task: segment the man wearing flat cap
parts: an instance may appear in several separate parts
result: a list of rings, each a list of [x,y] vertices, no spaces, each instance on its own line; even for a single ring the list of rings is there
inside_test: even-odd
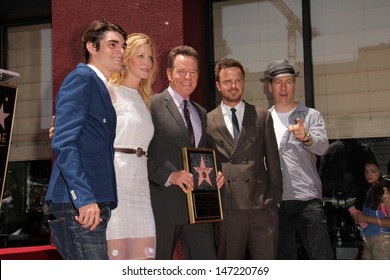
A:
[[[309,259],[332,259],[332,252],[327,229],[327,222],[322,204],[322,187],[320,178],[317,171],[316,164],[317,156],[324,154],[329,145],[325,128],[325,123],[320,113],[316,110],[305,106],[295,100],[295,80],[299,74],[287,60],[278,60],[270,66],[266,78],[269,82],[269,91],[273,94],[274,104],[269,110],[273,116],[275,133],[277,140],[283,177],[283,190],[282,201],[279,214],[280,215],[278,253],[278,259],[297,259],[296,232],[298,232]]]

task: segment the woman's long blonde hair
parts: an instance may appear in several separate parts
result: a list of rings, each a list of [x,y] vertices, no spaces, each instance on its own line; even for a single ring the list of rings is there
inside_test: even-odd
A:
[[[137,90],[141,96],[147,107],[150,108],[150,98],[153,93],[152,89],[152,85],[156,76],[157,70],[156,54],[156,50],[155,46],[150,37],[142,33],[132,33],[127,36],[126,42],[127,46],[125,50],[124,59],[124,64],[121,70],[114,73],[111,77],[110,82],[117,85],[121,84],[127,77],[128,73],[127,63],[130,58],[141,45],[146,44],[150,45],[152,52],[153,59],[152,64],[151,70],[149,76],[146,80],[142,79]]]

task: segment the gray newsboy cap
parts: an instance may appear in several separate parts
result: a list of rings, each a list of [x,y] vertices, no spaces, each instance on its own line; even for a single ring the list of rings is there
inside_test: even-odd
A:
[[[274,78],[282,76],[286,76],[291,75],[295,76],[295,77],[299,75],[299,70],[297,73],[295,70],[292,64],[289,63],[289,61],[284,59],[285,60],[278,60],[274,62],[274,63],[270,65],[266,78],[267,80],[271,80]]]

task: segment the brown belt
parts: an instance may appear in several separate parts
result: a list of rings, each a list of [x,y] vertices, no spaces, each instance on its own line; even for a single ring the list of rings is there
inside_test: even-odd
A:
[[[135,149],[125,148],[115,148],[114,150],[117,152],[131,154],[136,154],[137,156],[138,157],[147,156],[147,152],[142,149],[143,148],[138,147],[135,151]]]

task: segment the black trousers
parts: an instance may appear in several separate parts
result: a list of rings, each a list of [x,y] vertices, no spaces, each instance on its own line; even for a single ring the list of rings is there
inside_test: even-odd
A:
[[[181,225],[167,224],[156,222],[156,260],[169,260],[173,258],[174,250],[179,239],[186,259],[191,260],[216,260],[216,254],[212,223],[200,224],[191,224]]]
[[[281,205],[279,219],[280,217],[279,230],[278,255],[278,259],[287,260],[296,259],[298,258],[297,253],[296,232],[298,231],[304,247],[307,253],[309,259],[320,260],[328,260],[333,258],[331,246],[328,234],[326,217],[323,208],[321,199],[313,199],[306,201],[299,201],[293,200],[287,201],[283,201]]]

